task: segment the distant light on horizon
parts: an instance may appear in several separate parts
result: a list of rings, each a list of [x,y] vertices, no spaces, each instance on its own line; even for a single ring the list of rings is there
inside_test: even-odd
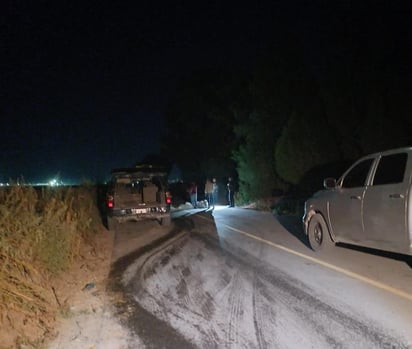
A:
[[[58,184],[57,180],[55,179],[53,179],[49,181],[49,186],[57,186]]]

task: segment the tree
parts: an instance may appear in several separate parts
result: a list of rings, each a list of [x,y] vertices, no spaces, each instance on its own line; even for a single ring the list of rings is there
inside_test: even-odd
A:
[[[282,134],[277,143],[275,152],[276,168],[279,174],[285,181],[294,185],[298,185],[308,171],[318,166],[330,163],[336,162],[339,158],[335,140],[330,131],[322,115],[316,114],[320,111],[316,109],[311,111],[309,110],[304,114],[294,112],[291,116],[287,125],[283,130]]]
[[[312,80],[304,65],[299,47],[294,37],[290,36],[268,55],[262,58],[254,72],[250,87],[252,108],[235,128],[239,141],[239,145],[233,156],[235,160],[239,177],[239,190],[242,198],[246,201],[272,195],[274,189],[286,189],[285,179],[281,179],[277,171],[275,149],[277,142],[293,110],[304,110],[311,100],[312,88]]]
[[[285,185],[279,178],[276,173],[274,162],[273,150],[276,143],[276,137],[274,136],[277,132],[276,127],[275,120],[266,114],[261,114],[254,112],[249,115],[248,120],[235,128],[237,136],[243,141],[233,153],[233,157],[235,161],[239,179],[239,191],[241,196],[241,200],[248,201],[263,197],[267,197],[271,196],[274,189],[284,189]]]

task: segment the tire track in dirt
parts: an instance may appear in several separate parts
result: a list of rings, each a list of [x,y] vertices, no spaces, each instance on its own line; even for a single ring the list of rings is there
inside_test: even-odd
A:
[[[238,271],[233,275],[232,279],[228,301],[229,303],[229,320],[226,341],[229,347],[237,347],[238,343],[238,331],[240,319],[242,312],[242,301],[241,294],[238,289],[241,289],[241,281],[240,276]]]
[[[215,312],[215,306],[214,301],[209,292],[203,292],[203,289],[202,292],[202,297],[199,297],[202,299],[201,304],[201,311],[203,315],[203,316],[206,320],[210,320],[212,319]]]
[[[253,321],[258,347],[260,349],[264,349],[268,348],[267,343],[263,330],[265,327],[264,325],[265,321],[265,317],[262,312],[263,307],[261,306],[264,305],[260,303],[260,293],[259,291],[262,287],[261,282],[260,284],[258,278],[255,274],[253,282],[253,292],[252,296],[253,310]]]
[[[180,269],[179,276],[180,280],[177,286],[176,287],[176,291],[178,296],[182,303],[182,307],[183,306],[187,308],[190,307],[191,302],[191,298],[186,280],[190,277],[191,273],[190,267],[186,267],[181,270]]]
[[[218,344],[220,339],[218,334],[214,329],[210,329],[206,331],[202,330],[199,331],[204,334],[204,338],[202,338],[201,346],[199,347],[204,348],[220,348],[220,346]]]
[[[179,318],[183,321],[181,314],[170,309],[168,303],[170,302],[178,304],[181,309],[185,309],[198,319],[202,318],[206,321],[211,321],[215,312],[215,305],[214,300],[210,293],[204,290],[202,279],[199,279],[199,271],[191,269],[190,262],[192,259],[202,262],[204,257],[201,252],[205,244],[204,239],[196,239],[196,243],[202,246],[195,245],[196,249],[190,250],[189,261],[183,264],[176,264],[175,257],[181,254],[183,250],[187,250],[187,241],[185,237],[184,239],[178,240],[172,245],[159,251],[146,260],[139,270],[138,274],[146,276],[137,284],[138,276],[133,283],[137,286],[135,290],[146,300],[146,304],[150,304],[149,308],[154,315],[169,321],[174,318]],[[151,284],[162,285],[162,274],[160,271],[165,268],[168,270],[169,281],[175,279],[175,292],[177,299],[172,293],[163,295],[165,299],[158,295],[154,296],[146,286],[150,279]],[[203,328],[194,321],[191,325],[196,328],[197,332],[201,333],[202,343],[205,343],[200,347],[213,348],[219,341],[219,335],[214,328]]]
[[[175,329],[166,321],[161,319],[165,318],[164,302],[160,302],[143,287],[147,280],[156,275],[156,263],[152,264],[158,255],[172,247],[171,254],[178,253],[179,246],[183,246],[188,235],[178,226],[173,230],[169,234],[117,259],[112,268],[109,278],[110,282],[108,288],[111,293],[117,294],[120,299],[115,305],[117,310],[117,316],[122,317],[125,322],[128,326],[143,342],[146,348],[167,348],[194,349],[196,346]],[[145,294],[153,305],[152,310],[157,309],[152,313],[140,305],[136,298],[140,297]],[[170,258],[161,258],[159,264],[162,268],[169,263]],[[134,285],[139,285],[139,287],[134,287]],[[163,317],[158,315],[163,313]]]

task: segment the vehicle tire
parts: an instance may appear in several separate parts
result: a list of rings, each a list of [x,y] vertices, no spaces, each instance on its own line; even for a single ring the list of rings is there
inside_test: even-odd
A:
[[[110,231],[115,231],[116,229],[116,227],[118,223],[116,219],[112,217],[107,217],[107,226]]]
[[[161,218],[161,225],[163,226],[167,226],[171,224],[171,216],[169,216]]]
[[[311,247],[314,251],[318,251],[325,250],[330,247],[334,245],[333,241],[331,239],[329,230],[323,217],[319,214],[314,214],[310,219],[308,227],[308,239]]]

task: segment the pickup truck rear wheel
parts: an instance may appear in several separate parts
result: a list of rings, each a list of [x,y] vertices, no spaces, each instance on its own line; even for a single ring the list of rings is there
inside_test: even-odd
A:
[[[165,217],[161,218],[161,225],[166,226],[171,224],[171,217],[169,216],[167,217]]]
[[[118,223],[116,219],[112,217],[107,217],[107,224],[108,228],[110,231],[114,231],[115,230]]]
[[[326,249],[333,245],[333,241],[331,239],[330,235],[329,230],[323,217],[319,214],[314,214],[310,219],[308,227],[308,237],[311,248],[315,251],[325,250]]]

